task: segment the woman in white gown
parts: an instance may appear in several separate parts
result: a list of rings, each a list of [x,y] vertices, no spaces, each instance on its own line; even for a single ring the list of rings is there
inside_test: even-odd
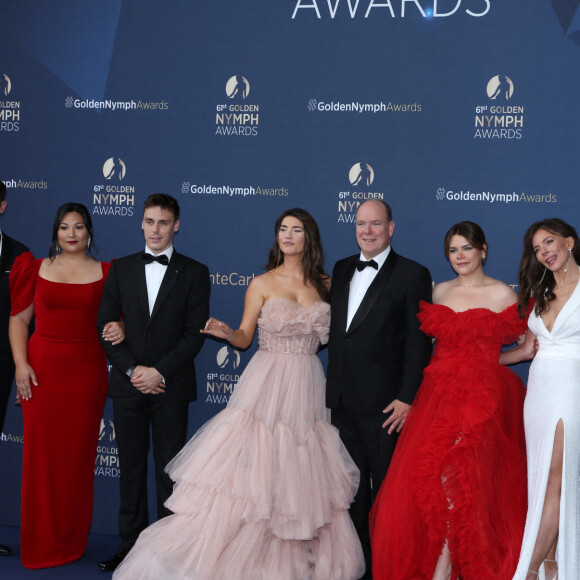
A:
[[[580,573],[580,288],[579,280],[580,243],[575,229],[559,219],[549,219],[533,224],[524,235],[524,250],[520,266],[519,309],[523,313],[533,293],[536,302],[528,320],[529,329],[537,338],[539,348],[530,369],[524,409],[524,418],[528,465],[528,510],[521,553],[514,580],[578,580]]]

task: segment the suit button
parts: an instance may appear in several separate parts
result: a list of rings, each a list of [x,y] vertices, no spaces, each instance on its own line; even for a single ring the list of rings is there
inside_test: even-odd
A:
[[[352,340],[348,338],[346,339],[345,340],[346,343],[351,343],[352,341]]]

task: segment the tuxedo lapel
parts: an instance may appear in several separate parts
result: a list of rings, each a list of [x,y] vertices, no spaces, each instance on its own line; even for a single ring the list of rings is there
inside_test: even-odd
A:
[[[377,274],[367,291],[359,307],[354,316],[348,329],[347,334],[355,330],[365,319],[369,315],[386,284],[390,281],[392,272],[396,261],[396,253],[391,249],[386,261]]]
[[[174,250],[172,257],[168,265],[161,284],[151,315],[151,319],[155,316],[168,296],[172,288],[179,276],[183,265],[183,260],[181,255]]]
[[[13,244],[11,239],[4,234],[2,234],[2,251],[0,257],[0,278],[7,276],[6,270],[9,270],[9,256],[11,256],[13,251]]]
[[[149,309],[147,287],[145,272],[145,263],[142,258],[142,252],[135,255],[131,265],[131,270],[128,279],[130,284],[134,285],[135,291],[137,295],[137,301],[146,314],[148,321],[149,319]]]
[[[346,266],[344,271],[344,275],[339,278],[339,280],[333,279],[333,291],[334,293],[336,288],[336,301],[332,301],[336,303],[336,308],[331,315],[336,319],[336,325],[332,324],[336,328],[343,334],[346,332],[346,327],[348,315],[348,307],[350,288],[350,282],[354,273],[356,261],[359,256],[354,256]]]

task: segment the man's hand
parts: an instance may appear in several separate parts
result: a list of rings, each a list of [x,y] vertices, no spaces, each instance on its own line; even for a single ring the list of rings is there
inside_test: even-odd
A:
[[[147,367],[140,365],[135,367],[130,379],[134,387],[144,394],[160,394],[165,392],[166,385],[162,382],[163,376],[153,367]]]
[[[392,434],[395,430],[398,434],[402,429],[411,406],[396,399],[384,409],[382,413],[387,413],[391,412],[391,414],[387,420],[383,423],[382,427],[385,428],[389,427],[388,434]]]

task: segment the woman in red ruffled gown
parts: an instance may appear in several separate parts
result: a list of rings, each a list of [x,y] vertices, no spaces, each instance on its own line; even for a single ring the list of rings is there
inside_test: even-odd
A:
[[[101,419],[107,393],[107,372],[106,359],[98,338],[96,327],[97,311],[109,265],[92,259],[89,252],[92,235],[91,219],[86,207],[80,204],[66,204],[58,209],[53,228],[53,244],[48,258],[35,260],[31,253],[22,254],[15,262],[10,275],[12,314],[10,321],[10,340],[16,366],[16,383],[22,406],[24,428],[21,521],[21,561],[28,568],[42,568],[66,564],[80,558],[86,547],[92,519],[94,466]],[[124,330],[117,324],[108,326],[106,339],[119,343]],[[28,342],[28,327],[34,316],[35,330]]]
[[[423,331],[437,339],[433,355],[397,446],[390,468],[373,507],[371,517],[374,580],[492,580],[510,580],[516,568],[526,512],[526,474],[523,417],[524,386],[517,376],[499,363],[501,344],[511,343],[526,331],[526,320],[519,317],[516,310],[516,295],[510,287],[485,275],[482,267],[487,255],[487,246],[482,228],[471,222],[461,222],[450,229],[445,238],[446,255],[458,277],[435,286],[432,304],[422,303],[419,316]],[[534,343],[530,340],[519,346],[531,351]]]

